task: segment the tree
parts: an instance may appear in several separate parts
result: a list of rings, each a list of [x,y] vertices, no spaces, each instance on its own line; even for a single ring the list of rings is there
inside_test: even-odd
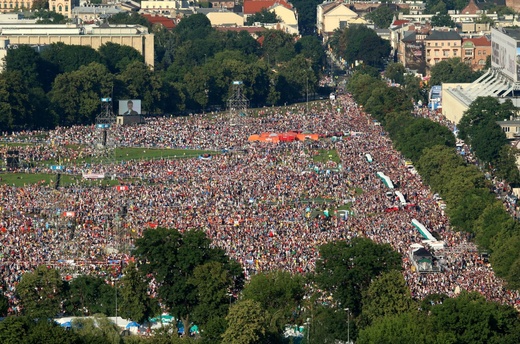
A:
[[[54,317],[60,313],[62,298],[64,290],[64,284],[58,271],[54,269],[50,269],[43,265],[41,265],[32,272],[28,272],[23,275],[21,280],[17,287],[16,291],[20,298],[23,308],[23,313],[30,317],[36,318],[43,317],[41,318]]]
[[[129,12],[123,11],[109,17],[106,21],[110,24],[135,24],[142,25],[149,28],[151,27],[151,23],[145,17],[141,15],[137,12]]]
[[[406,71],[404,67],[401,63],[389,63],[385,71],[385,77],[390,80],[398,84],[403,84],[405,80],[404,75]]]
[[[121,298],[120,309],[120,313],[122,317],[134,320],[140,324],[142,324],[158,312],[159,308],[156,300],[151,298],[148,293],[149,285],[149,280],[137,267],[135,263],[131,263],[124,269],[124,275],[121,280],[122,287],[120,290]]]
[[[108,95],[112,94],[113,84],[114,84],[113,77],[108,71],[106,67],[100,64],[93,63],[87,66],[82,66],[75,72],[61,74],[56,78],[50,93],[50,98],[54,106],[54,111],[58,114],[61,124],[88,124],[93,123],[100,107],[100,99]]]
[[[192,314],[201,303],[198,288],[193,288],[192,280],[196,268],[210,262],[219,262],[230,272],[231,276],[236,276],[235,286],[241,286],[243,277],[240,266],[236,262],[230,261],[222,249],[210,247],[211,242],[201,230],[188,230],[182,234],[174,229],[158,228],[145,230],[142,237],[136,240],[135,256],[144,263],[139,267],[146,274],[151,274],[158,285],[158,295],[164,304],[177,319],[181,319],[185,329],[189,329],[191,325]]]
[[[181,41],[203,39],[213,30],[211,26],[211,22],[205,14],[200,13],[192,15],[183,18],[174,29],[174,33],[179,37]]]
[[[150,113],[157,113],[161,112],[162,92],[161,93],[162,81],[158,75],[153,73],[143,62],[135,61],[129,63],[124,71],[116,77],[126,86],[122,94],[130,99],[142,99],[142,110],[145,110]]]
[[[412,311],[405,313],[385,316],[370,326],[360,331],[359,336],[356,342],[360,344],[377,343],[424,343],[426,344],[435,343],[442,344],[440,343],[453,344],[457,342],[454,339],[442,332],[437,332],[433,333],[429,327],[427,316],[421,313]]]
[[[104,279],[92,276],[80,275],[72,280],[69,284],[66,301],[64,305],[67,313],[76,316],[88,316],[99,313],[107,315],[113,315],[115,312],[115,299],[114,301],[115,292],[114,288],[107,284]]]
[[[480,248],[488,250],[492,253],[492,244],[496,236],[503,231],[509,232],[513,230],[515,226],[515,221],[506,211],[502,203],[497,201],[493,203],[483,210],[475,224],[476,240]]]
[[[248,16],[245,24],[248,26],[254,25],[252,24],[256,23],[276,23],[280,22],[280,21],[275,12],[268,11],[266,8],[262,8],[260,12],[257,12],[252,15]]]
[[[387,271],[401,269],[401,259],[399,254],[392,249],[390,245],[386,244],[381,245],[375,243],[369,239],[355,237],[350,242],[340,241],[332,242],[319,247],[320,257],[316,264],[316,270],[315,279],[319,287],[333,295],[334,299],[344,307],[350,308],[354,314],[359,314],[361,307],[361,294],[369,285],[372,279]]]
[[[331,45],[331,47],[336,54],[337,55],[343,58],[350,64],[354,63],[356,61],[362,61],[370,66],[379,67],[383,66],[383,59],[389,56],[391,50],[389,42],[382,39],[377,35],[375,31],[362,25],[351,25],[341,32],[336,45]]]
[[[72,321],[72,330],[80,336],[85,343],[102,344],[122,344],[123,340],[119,334],[120,330],[117,325],[105,316],[100,314],[95,314],[94,316],[86,318],[77,318]]]
[[[442,145],[438,145],[430,148],[425,148],[420,158],[420,159],[415,162],[415,166],[423,179],[433,190],[438,190],[440,186],[436,182],[436,176],[439,176],[443,170],[452,171],[457,167],[465,165],[463,158],[457,154],[455,148]]]
[[[82,66],[88,65],[92,63],[102,63],[102,58],[98,51],[89,46],[74,45],[70,45],[60,42],[51,44],[48,48],[42,51],[41,56],[42,59],[56,66],[57,73],[67,73],[76,71]]]
[[[267,333],[268,321],[268,316],[266,311],[262,309],[261,305],[257,302],[252,300],[243,300],[233,305],[230,309],[226,319],[228,323],[228,327],[222,337],[222,344],[248,344],[261,343]]]
[[[428,119],[422,118],[416,118],[407,126],[403,130],[401,137],[402,139],[397,142],[398,149],[407,157],[416,162],[421,156],[424,149],[439,145],[443,145],[455,148],[455,138],[452,132],[448,128]]]
[[[28,45],[21,45],[17,48],[12,48],[8,49],[5,59],[5,66],[4,71],[9,72],[18,71],[23,79],[35,86],[40,85],[40,76],[39,72],[41,69],[42,61],[40,55],[32,48]]]
[[[452,17],[448,14],[440,14],[440,13],[433,16],[432,15],[431,21],[431,25],[434,27],[447,27],[454,28],[455,26],[455,22],[450,18]]]
[[[100,47],[98,51],[101,56],[106,62],[108,69],[113,73],[118,73],[127,69],[128,65],[134,61],[138,61],[144,64],[144,59],[142,55],[135,49],[133,47],[116,44],[111,42],[107,42]]]
[[[304,295],[304,282],[302,277],[298,275],[294,276],[287,272],[277,271],[267,273],[260,273],[253,276],[249,284],[247,284],[243,291],[243,299],[259,302],[264,310],[268,311],[271,327],[277,331],[282,331],[284,326],[288,323],[291,323],[291,319],[297,311]]]
[[[391,25],[395,12],[390,9],[390,7],[384,5],[380,5],[377,9],[366,14],[365,18],[372,21],[377,27],[383,29],[387,29]]]
[[[442,303],[434,306],[431,310],[432,317],[431,328],[432,333],[443,332],[452,333],[455,337],[457,343],[487,343],[491,342],[498,343],[513,343],[518,342],[520,335],[519,329],[520,321],[516,312],[513,308],[486,301],[483,296],[475,292],[471,293],[463,291],[458,297],[445,299]]]
[[[456,230],[463,231],[473,234],[476,228],[475,224],[482,212],[494,202],[494,197],[489,191],[489,189],[470,189],[459,196],[460,201],[455,203],[449,203],[448,212],[451,224]]]
[[[204,328],[206,324],[214,319],[220,318],[224,318],[228,312],[229,305],[234,298],[229,289],[233,284],[233,277],[228,269],[220,262],[211,261],[195,268],[189,283],[196,288],[199,296],[199,302],[193,311],[193,321]]]
[[[393,270],[382,274],[371,282],[370,286],[363,294],[363,304],[361,316],[362,322],[366,327],[386,316],[406,313],[414,309],[414,302],[412,299],[410,291],[402,274],[400,271]]]
[[[477,79],[481,74],[480,72],[473,72],[470,66],[466,63],[462,62],[460,58],[450,58],[452,59],[444,60],[435,64],[431,69],[431,76],[430,83],[433,85],[439,85],[443,83],[464,83],[471,82]]]

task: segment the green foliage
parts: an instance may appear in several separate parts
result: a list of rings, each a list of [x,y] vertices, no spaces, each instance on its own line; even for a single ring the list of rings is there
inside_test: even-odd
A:
[[[483,162],[492,164],[496,161],[500,161],[500,165],[504,169],[504,175],[510,174],[510,165],[515,156],[502,149],[508,143],[505,135],[496,121],[499,119],[508,118],[513,114],[512,105],[508,103],[500,104],[497,99],[490,97],[478,97],[464,113],[459,125],[459,136],[464,140],[471,145],[476,157]]]
[[[315,279],[319,287],[325,291],[332,294],[335,300],[345,307],[350,308],[354,314],[358,314],[361,309],[361,298],[362,292],[368,288],[372,279],[387,271],[396,270],[401,270],[401,260],[400,255],[396,252],[387,244],[380,245],[375,243],[368,239],[362,238],[353,238],[350,242],[340,241],[330,243],[320,246],[320,257],[316,264],[316,272]]]
[[[422,343],[456,343],[438,332],[433,334],[430,330],[426,315],[416,312],[408,312],[406,313],[391,315],[385,317],[376,322],[372,325],[360,331],[359,336],[356,342],[360,344],[379,343],[401,343],[405,344]],[[439,338],[439,341],[434,341],[435,337]]]
[[[97,63],[93,63],[89,65],[80,67],[77,71],[61,74],[56,77],[52,90],[50,93],[50,98],[54,105],[55,110],[58,115],[60,123],[67,124],[79,123],[84,124],[93,123],[96,115],[99,111],[100,105],[100,95],[109,95],[112,93],[113,81],[113,77],[103,65]]]
[[[127,319],[130,319],[140,324],[144,324],[148,319],[157,314],[160,310],[156,299],[152,299],[148,293],[149,285],[149,279],[136,267],[135,263],[130,263],[123,272],[125,274],[121,280],[122,287],[120,289],[121,299],[119,307],[121,316]]]
[[[267,313],[258,302],[251,300],[244,300],[238,302],[231,307],[227,316],[226,319],[229,325],[222,337],[222,344],[248,344],[261,343],[267,334],[268,320],[268,315]]]
[[[452,132],[446,127],[427,119],[421,118],[415,118],[403,128],[403,133],[397,137],[402,137],[404,139],[396,141],[396,146],[405,156],[413,161],[417,161],[421,156],[424,149],[433,147],[437,145],[444,145],[448,147],[455,147],[455,138]]]
[[[456,202],[451,202],[448,211],[451,225],[453,226],[455,230],[463,231],[473,233],[476,229],[475,224],[479,217],[485,209],[492,205],[495,200],[493,196],[488,189],[480,189],[472,188],[457,196],[460,199]]]
[[[211,32],[211,23],[207,16],[201,13],[197,14],[191,15],[182,19],[176,27],[175,26],[174,32],[179,38],[182,41],[190,40],[203,39]]]
[[[111,16],[107,21],[110,24],[135,24],[142,25],[149,28],[151,27],[151,23],[143,16],[136,12],[129,12],[123,11]]]
[[[94,316],[87,318],[77,318],[72,320],[72,331],[82,338],[85,343],[100,344],[122,344],[122,339],[119,332],[119,327],[104,315],[96,314]]]
[[[284,326],[288,323],[294,322],[293,316],[296,312],[304,296],[304,281],[302,277],[298,275],[292,276],[289,272],[276,271],[268,273],[260,273],[252,277],[250,282],[246,286],[243,291],[243,299],[256,301],[268,312],[271,326],[277,331],[282,331]]]
[[[403,84],[405,80],[404,75],[406,71],[404,67],[401,63],[389,63],[387,67],[384,74],[386,78],[394,82],[399,84]]]
[[[41,265],[32,272],[27,272],[23,275],[21,280],[17,287],[16,291],[20,298],[23,308],[24,315],[35,318],[44,318],[53,317],[60,313],[62,297],[64,292],[64,284],[58,271],[54,269],[50,269],[43,265]]]
[[[412,299],[409,287],[407,286],[403,276],[400,271],[393,270],[382,274],[371,282],[370,286],[363,294],[363,302],[361,317],[361,323],[363,323],[364,327],[378,321],[384,317],[408,312],[414,309],[415,303]]]
[[[439,85],[443,83],[467,83],[472,82],[481,76],[481,72],[473,72],[470,66],[466,63],[462,62],[460,58],[451,58],[453,59],[444,60],[434,65],[431,69],[431,75],[430,84],[435,85]]]
[[[291,2],[297,10],[298,16],[298,25],[300,33],[305,36],[314,34],[316,27],[316,18],[317,14],[316,11],[317,5],[323,2],[320,0],[293,0]]]
[[[394,15],[397,13],[393,11],[387,6],[380,6],[375,10],[370,12],[365,15],[365,19],[371,20],[378,28],[386,29],[391,25]]]
[[[486,301],[483,296],[477,293],[468,293],[463,291],[458,297],[445,299],[441,304],[431,308],[431,312],[432,316],[431,327],[431,333],[445,332],[450,333],[455,336],[457,343],[512,343],[517,342],[520,337],[520,322],[517,313],[513,308]]]
[[[122,97],[129,99],[142,99],[141,108],[142,112],[157,113],[161,113],[161,104],[163,95],[161,91],[162,83],[160,76],[153,72],[142,62],[135,60],[127,65],[125,70],[120,73],[117,78],[121,83],[125,85],[125,89],[122,93]]]
[[[388,57],[391,49],[389,42],[380,38],[375,31],[362,25],[351,25],[342,31],[338,31],[334,32],[335,38],[330,45],[336,55],[342,57],[350,64],[354,63],[356,61],[360,61],[374,67],[381,67],[383,64],[383,58]]]
[[[111,73],[118,73],[124,71],[131,62],[135,61],[144,62],[144,58],[138,51],[131,47],[108,42],[99,47],[99,53],[106,62],[107,66]]]
[[[63,24],[67,22],[67,18],[61,14],[54,11],[50,11],[44,8],[41,8],[35,13],[35,17],[38,18],[36,22],[38,24]]]
[[[275,12],[268,11],[266,8],[262,8],[261,12],[257,12],[252,15],[248,16],[245,25],[251,26],[255,23],[276,23],[280,22],[280,21]]]
[[[431,21],[431,25],[434,27],[445,27],[454,28],[456,25],[454,21],[452,20],[450,15],[446,13],[444,14],[440,13],[433,16],[432,15]]]
[[[205,329],[205,325],[213,321],[213,325],[218,324],[214,319],[221,319],[225,317],[228,311],[229,306],[234,297],[229,292],[229,286],[232,286],[234,281],[230,271],[226,269],[225,265],[219,262],[212,261],[196,267],[193,272],[193,275],[189,281],[197,290],[199,297],[199,304],[195,307],[192,315],[194,322]],[[208,331],[203,331],[205,336]]]
[[[182,234],[174,229],[157,228],[146,230],[141,238],[136,240],[135,256],[146,263],[139,267],[146,274],[151,274],[154,278],[158,285],[158,294],[163,303],[176,318],[182,320],[185,329],[190,327],[192,315],[199,306],[218,308],[218,302],[225,301],[218,297],[214,300],[201,299],[199,292],[199,287],[203,288],[202,283],[196,283],[197,288],[193,288],[193,281],[198,279],[194,274],[198,267],[211,262],[221,263],[233,278],[227,281],[234,281],[236,287],[241,285],[243,276],[240,266],[235,262],[230,261],[222,249],[212,248],[209,240],[201,230],[189,230]],[[222,286],[222,280],[216,286]],[[232,287],[231,283],[226,289]]]
[[[33,319],[29,317],[19,316],[10,316],[0,322],[0,342],[4,344],[18,344],[22,343],[27,344],[38,344],[42,343],[49,344],[77,344],[82,343],[79,337],[74,333],[67,331],[51,320],[41,319]]]
[[[82,275],[73,279],[68,285],[66,297],[65,308],[67,313],[76,316],[87,316],[99,313],[107,315],[115,315],[115,289],[106,283],[102,278],[90,276]]]
[[[71,45],[67,45],[61,42],[51,44],[47,49],[43,50],[40,56],[44,60],[50,63],[56,67],[56,74],[69,73],[78,70],[81,66],[85,66],[94,63],[102,63],[102,57],[98,52],[89,46]]]

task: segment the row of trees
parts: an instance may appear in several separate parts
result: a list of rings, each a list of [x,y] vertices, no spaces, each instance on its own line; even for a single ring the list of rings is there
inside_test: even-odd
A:
[[[323,48],[317,38],[309,36],[296,40],[294,36],[275,30],[263,32],[263,45],[245,32],[224,32],[214,29],[205,15],[196,14],[182,20],[173,31],[152,27],[155,31],[156,69],[151,71],[144,63],[143,57],[133,48],[110,43],[103,45],[97,52],[90,47],[59,44],[53,44],[39,54],[26,45],[9,50],[6,57],[5,70],[0,76],[0,130],[4,131],[37,128],[51,128],[56,125],[91,124],[100,110],[100,98],[110,96],[114,99],[142,99],[142,110],[151,114],[176,113],[190,109],[196,111],[212,106],[224,107],[231,94],[232,80],[243,80],[246,96],[254,105],[275,104],[295,101],[304,97],[307,91],[313,92],[325,61]]]
[[[520,255],[511,248],[519,242],[518,223],[509,216],[501,202],[495,198],[495,194],[491,192],[492,186],[478,166],[468,163],[456,152],[454,135],[449,129],[428,119],[413,117],[410,113],[412,103],[403,88],[389,87],[380,79],[358,72],[351,79],[348,86],[357,101],[370,113],[383,124],[393,140],[394,146],[415,163],[417,169],[426,183],[446,200],[448,216],[454,229],[474,234],[480,247],[491,252],[491,260],[495,272],[499,276],[505,278],[511,288],[520,288],[519,272],[520,264]],[[517,182],[520,176],[516,166],[515,151],[507,144],[504,134],[496,123],[496,120],[509,117],[513,108],[511,103],[500,104],[494,98],[478,98],[465,113],[459,125],[459,136],[470,144],[476,157],[493,168],[496,175],[511,182]]]
[[[200,230],[191,230],[181,234],[177,230],[160,228],[146,230],[143,238],[138,240],[135,255],[137,262],[129,264],[115,286],[110,286],[101,278],[84,276],[73,279],[70,289],[84,289],[71,292],[65,299],[59,295],[65,284],[56,270],[43,267],[24,275],[18,289],[25,316],[9,317],[0,323],[0,341],[7,344],[16,343],[46,343],[164,343],[191,342],[190,337],[177,338],[175,324],[173,331],[167,326],[155,332],[153,337],[121,337],[118,328],[101,313],[93,317],[74,320],[69,331],[49,320],[62,305],[72,304],[70,295],[76,295],[75,305],[66,312],[75,316],[97,312],[113,315],[115,294],[119,297],[119,315],[142,323],[166,310],[182,321],[185,330],[196,323],[201,331],[197,341],[204,343],[246,344],[261,343],[290,343],[283,335],[286,326],[305,327],[304,343],[344,341],[356,339],[358,343],[391,342],[411,343],[420,340],[426,343],[472,343],[476,342],[517,343],[520,339],[520,320],[515,310],[510,307],[488,302],[480,295],[463,293],[456,299],[450,299],[443,295],[431,295],[425,300],[414,301],[401,272],[401,257],[387,244],[380,245],[363,238],[333,242],[321,246],[315,273],[304,276],[277,271],[255,274],[244,288],[242,271],[238,264],[226,257],[221,249],[211,247],[211,243]],[[154,287],[150,289],[150,278],[154,278]]]

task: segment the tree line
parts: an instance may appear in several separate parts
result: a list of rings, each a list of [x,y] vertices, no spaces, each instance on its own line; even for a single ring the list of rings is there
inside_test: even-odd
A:
[[[143,237],[137,240],[133,256],[136,260],[127,264],[122,271],[115,270],[105,277],[79,276],[68,282],[63,280],[58,271],[45,265],[23,275],[17,289],[21,310],[20,315],[8,317],[0,322],[0,342],[5,343],[69,343],[73,344],[108,343],[182,343],[189,342],[230,344],[277,343],[290,343],[294,340],[283,335],[288,328],[303,330],[302,343],[329,342],[355,340],[360,343],[387,342],[413,343],[419,340],[426,343],[472,343],[476,342],[517,343],[520,339],[520,319],[513,308],[486,301],[480,294],[463,292],[453,300],[443,295],[430,295],[424,300],[414,300],[402,274],[401,257],[389,244],[377,244],[366,238],[356,238],[328,243],[318,247],[320,254],[314,273],[303,275],[279,271],[257,272],[246,284],[241,266],[226,255],[222,249],[213,247],[203,231],[195,229],[181,233],[175,229],[157,228],[145,230]],[[153,331],[153,337],[123,336],[117,326],[105,317],[117,315],[145,324],[150,318],[159,316],[163,312],[169,312],[177,321]],[[61,327],[51,319],[59,315],[91,316],[73,320],[70,328]],[[192,336],[179,337],[177,326],[190,330],[196,323],[199,332]],[[7,312],[7,301],[3,298],[1,312]]]
[[[219,31],[212,27],[207,17],[202,14],[196,14],[182,20],[172,32],[156,25],[150,28],[155,35],[155,69],[151,70],[144,62],[142,55],[133,48],[106,42],[98,51],[86,46],[67,45],[60,43],[52,44],[38,53],[28,46],[9,49],[5,61],[5,69],[0,75],[0,129],[4,131],[49,128],[59,125],[92,124],[101,110],[100,98],[107,97],[114,99],[141,99],[143,112],[149,114],[172,114],[218,107],[225,108],[227,100],[232,93],[231,83],[236,80],[243,80],[245,96],[256,106],[289,102],[304,98],[307,92],[314,92],[323,67],[326,63],[322,46],[317,37],[307,36],[297,40],[294,36],[275,30],[260,32],[262,44],[246,32]]]
[[[430,186],[433,191],[440,194],[447,204],[447,213],[454,229],[468,233],[473,236],[481,249],[489,252],[495,273],[506,280],[510,288],[520,288],[519,272],[520,262],[520,253],[514,249],[520,238],[518,222],[508,214],[501,200],[497,200],[491,183],[483,171],[493,172],[497,177],[512,182],[518,182],[519,172],[516,166],[515,151],[507,143],[505,136],[496,121],[510,116],[513,110],[512,103],[499,104],[497,100],[490,97],[478,98],[464,114],[459,126],[459,137],[466,141],[481,164],[468,164],[455,148],[456,138],[448,128],[428,119],[411,116],[412,101],[406,96],[405,89],[387,86],[381,79],[358,72],[351,79],[348,86],[356,100],[376,119],[382,123],[392,139],[394,146],[407,158],[413,161],[424,182]]]

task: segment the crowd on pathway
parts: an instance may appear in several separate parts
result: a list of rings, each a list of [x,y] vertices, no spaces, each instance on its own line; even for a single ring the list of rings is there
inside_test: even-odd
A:
[[[304,106],[264,109],[258,117],[231,117],[225,114],[179,118],[154,119],[143,125],[116,128],[121,145],[151,147],[176,147],[223,150],[228,152],[204,158],[128,162],[111,165],[105,169],[128,181],[123,187],[96,186],[82,183],[56,189],[43,183],[23,187],[1,186],[0,249],[0,276],[10,299],[12,314],[21,311],[14,291],[23,273],[43,264],[60,268],[66,274],[85,273],[102,275],[108,279],[120,272],[121,262],[132,258],[125,252],[146,229],[158,226],[185,230],[196,228],[205,232],[215,245],[222,248],[242,265],[247,276],[260,271],[279,269],[300,273],[314,271],[319,245],[332,241],[362,236],[380,243],[388,243],[403,255],[403,273],[414,297],[420,298],[432,293],[443,293],[453,296],[460,290],[476,290],[491,300],[516,305],[520,299],[518,292],[504,290],[502,281],[495,276],[490,266],[481,260],[476,249],[465,236],[450,230],[449,220],[419,176],[405,167],[403,157],[392,148],[391,142],[381,127],[359,108],[349,95],[341,95],[334,101],[314,102],[307,114]],[[433,274],[419,274],[413,271],[409,253],[411,244],[423,242],[421,235],[412,225],[412,219],[417,219],[432,232],[438,233],[446,244],[444,271]],[[95,127],[72,127],[53,130],[47,144],[57,147],[74,144],[86,145],[95,143]],[[266,143],[247,141],[250,135],[265,132],[285,132],[293,130],[320,134],[324,139],[317,141]],[[385,173],[413,206],[406,209],[377,176],[377,172]],[[322,150],[336,150],[341,163],[313,158]],[[336,216],[334,209],[350,205],[348,216]],[[49,153],[47,149],[34,149],[35,160]],[[326,212],[331,216],[309,216],[316,211]],[[331,140],[332,135],[343,135],[342,139]],[[385,212],[389,207],[397,207],[399,211]],[[367,161],[365,154],[372,155],[372,162]]]

